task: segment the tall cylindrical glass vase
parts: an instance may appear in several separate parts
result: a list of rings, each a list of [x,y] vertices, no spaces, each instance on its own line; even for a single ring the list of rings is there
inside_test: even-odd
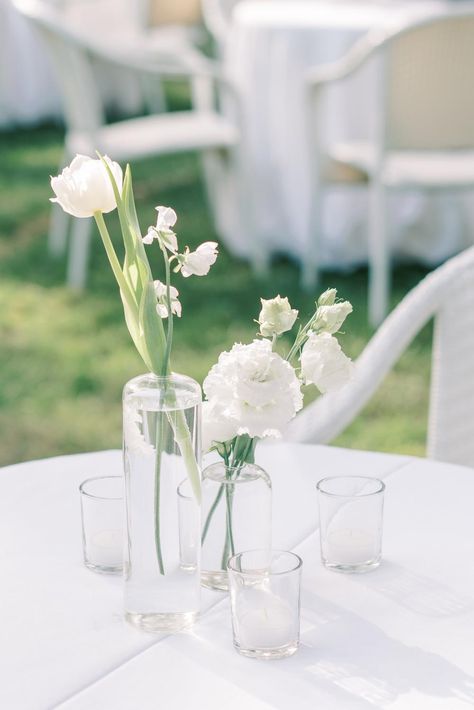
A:
[[[200,603],[200,514],[201,492],[200,469],[200,427],[201,389],[197,382],[187,377],[175,374],[163,378],[150,373],[130,380],[124,388],[123,401],[124,458],[126,525],[124,560],[125,594],[125,617],[135,626],[153,632],[178,630],[190,626],[198,616]],[[190,496],[188,506],[188,535],[195,538],[193,558],[187,565],[181,565],[178,514],[178,487],[184,478],[189,481]]]

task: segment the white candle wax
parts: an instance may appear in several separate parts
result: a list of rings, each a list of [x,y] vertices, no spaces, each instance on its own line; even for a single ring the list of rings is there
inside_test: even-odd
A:
[[[341,529],[329,532],[323,545],[323,552],[329,563],[350,565],[364,563],[373,560],[378,554],[376,535],[363,530],[348,528]]]
[[[268,591],[255,589],[242,592],[237,611],[238,623],[238,640],[241,647],[247,649],[271,649],[283,646],[296,639],[297,631],[295,620],[296,613],[282,600]]]
[[[123,549],[123,535],[121,530],[117,529],[107,529],[96,532],[91,537],[88,552],[90,563],[97,565],[110,567],[122,565]]]

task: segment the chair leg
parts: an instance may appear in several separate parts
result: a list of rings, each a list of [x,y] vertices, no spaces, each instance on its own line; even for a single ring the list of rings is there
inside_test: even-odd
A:
[[[376,181],[370,188],[369,197],[369,214],[368,241],[369,253],[368,257],[369,265],[369,288],[368,299],[369,323],[374,328],[378,327],[385,317],[388,309],[390,282],[390,268],[389,257],[390,253],[389,242],[389,228],[386,201],[386,189]]]
[[[74,220],[71,237],[69,252],[67,274],[67,282],[68,286],[77,290],[82,290],[85,286],[86,282],[92,226],[92,218],[82,218]]]
[[[301,278],[301,287],[307,293],[313,293],[319,282],[319,264],[321,253],[323,218],[323,213],[322,186],[319,180],[312,183],[313,188],[312,190],[313,194],[309,219],[309,225],[307,231],[307,241],[305,253],[302,255]]]
[[[50,225],[48,237],[48,251],[50,255],[56,258],[63,256],[66,250],[68,234],[70,222],[70,216],[57,204],[53,204],[50,219]],[[65,165],[67,165],[72,157],[66,147],[62,155],[60,163],[58,167],[59,174]]]
[[[51,210],[49,236],[48,234],[48,251],[50,255],[56,258],[62,257],[66,249],[70,217],[59,205],[54,204]]]

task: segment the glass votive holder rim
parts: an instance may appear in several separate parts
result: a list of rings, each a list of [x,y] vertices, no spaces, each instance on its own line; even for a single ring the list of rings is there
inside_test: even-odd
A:
[[[272,570],[270,566],[266,573],[269,576],[281,576],[290,574],[301,569],[303,564],[302,558],[294,552],[285,550],[270,548],[272,549],[254,549],[242,551],[230,557],[227,563],[227,571],[240,576],[252,576],[261,571],[261,568],[249,569],[239,569],[235,566],[237,561],[245,555],[257,553],[264,553],[269,554],[271,558],[285,555],[294,560],[294,565],[285,569],[280,571]]]
[[[271,486],[271,482],[269,477],[265,470],[257,464],[253,463],[245,463],[241,466],[226,466],[221,460],[210,464],[205,467],[202,473],[202,481],[210,480],[218,483],[222,485],[227,485],[244,484],[262,478]],[[245,476],[239,476],[235,478],[228,478],[222,477],[221,473],[223,469],[227,471],[236,472],[245,472]]]
[[[365,476],[358,476],[343,475],[339,476],[328,476],[321,479],[317,482],[316,487],[319,493],[336,498],[361,498],[373,496],[381,494],[385,491],[386,485],[381,479],[375,477]],[[359,481],[366,483],[375,484],[376,488],[374,490],[366,491],[365,490],[346,493],[337,492],[325,489],[324,486],[329,482],[341,481],[344,480],[355,482]]]
[[[119,479],[123,481],[123,476],[111,474],[112,475],[96,476],[90,477],[84,480],[79,486],[79,490],[81,494],[89,498],[105,501],[116,501],[123,500],[124,497],[123,494],[118,496],[110,495],[101,495],[87,491],[86,488],[88,484],[94,483],[98,481],[102,481],[108,479]]]

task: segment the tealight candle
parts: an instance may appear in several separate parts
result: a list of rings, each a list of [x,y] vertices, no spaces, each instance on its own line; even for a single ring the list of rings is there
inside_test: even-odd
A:
[[[234,555],[228,562],[228,573],[235,649],[242,655],[259,658],[280,658],[291,655],[297,650],[299,643],[300,584],[302,561],[298,556],[289,552],[262,550],[255,550]]]
[[[110,529],[106,530],[101,530],[91,535],[88,551],[89,557],[93,560],[96,565],[100,565],[106,567],[114,567],[122,564],[123,548],[122,530],[118,529]]]
[[[84,562],[87,567],[95,571],[105,573],[117,573],[122,571],[123,563],[123,519],[124,515],[123,494],[123,480],[121,476],[104,476],[85,480],[80,486],[81,502],[83,548]]]
[[[378,553],[376,537],[368,532],[359,529],[343,528],[328,533],[323,548],[324,556],[335,564],[350,565],[369,562],[376,558]]]
[[[287,604],[276,596],[264,590],[246,590],[239,601],[238,625],[240,644],[247,648],[256,648],[271,649],[283,646],[293,637],[297,636],[298,628],[295,629],[295,615]]]
[[[322,563],[329,569],[345,572],[364,572],[380,565],[382,532],[384,483],[378,479],[359,476],[340,476],[322,479],[317,485],[320,519],[320,538]]]

